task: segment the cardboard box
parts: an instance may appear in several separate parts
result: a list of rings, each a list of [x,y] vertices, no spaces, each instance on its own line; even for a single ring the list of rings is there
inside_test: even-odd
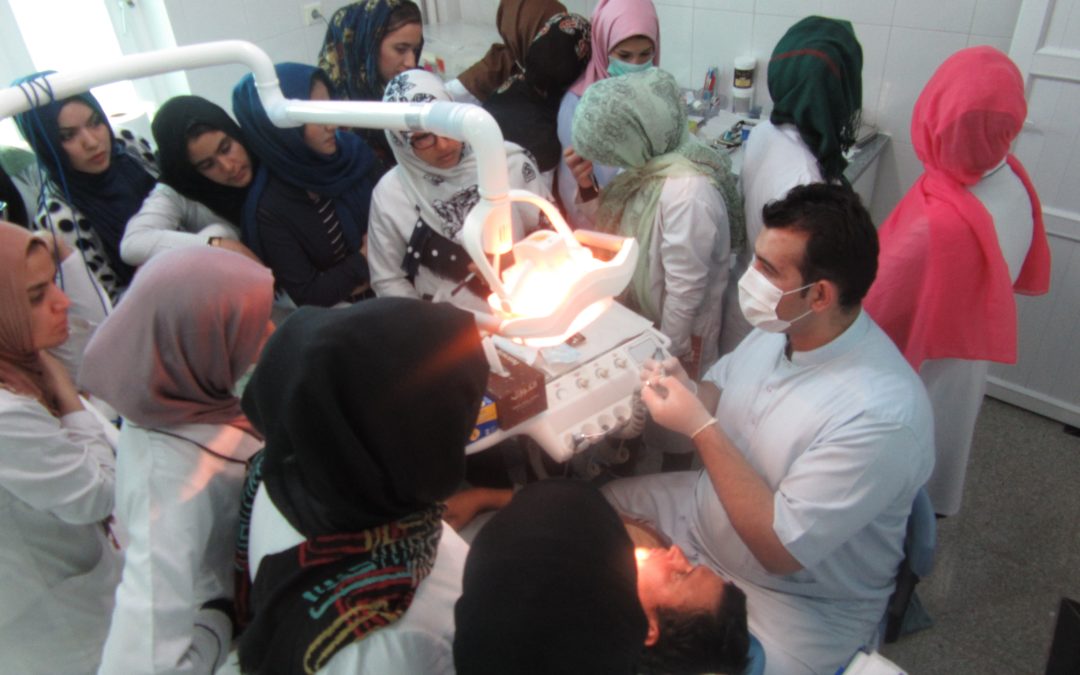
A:
[[[487,385],[487,395],[494,403],[497,413],[498,427],[503,430],[507,430],[531,418],[547,409],[545,378],[543,372],[509,355],[499,352],[499,357],[509,374],[506,378],[490,372]]]

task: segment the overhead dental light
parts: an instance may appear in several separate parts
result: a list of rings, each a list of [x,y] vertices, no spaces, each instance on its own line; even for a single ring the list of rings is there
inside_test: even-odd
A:
[[[256,87],[269,118],[280,127],[295,127],[309,122],[343,126],[431,132],[470,143],[477,155],[479,201],[467,216],[462,232],[463,246],[493,291],[488,300],[491,313],[477,316],[480,323],[493,332],[538,346],[558,343],[596,318],[629,283],[639,254],[635,239],[571,230],[551,203],[530,192],[509,189],[505,149],[502,134],[492,116],[478,106],[448,102],[402,103],[291,100],[283,97],[270,56],[254,45],[243,41],[219,41],[125,56],[115,61],[78,70],[55,73],[41,78],[37,99],[43,86],[55,100],[65,98],[107,83],[194,68],[235,63],[245,65],[253,72]],[[537,231],[519,241],[512,241],[511,202],[529,202],[542,210],[555,229]],[[31,108],[35,99],[18,86],[0,90],[0,119]],[[512,251],[514,263],[500,271],[500,257]]]

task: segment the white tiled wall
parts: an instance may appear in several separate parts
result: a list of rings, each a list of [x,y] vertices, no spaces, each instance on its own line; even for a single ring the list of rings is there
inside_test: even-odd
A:
[[[724,85],[730,81],[733,58],[749,54],[759,59],[759,84],[756,94],[758,104],[767,101],[762,67],[781,35],[797,20],[812,13],[851,20],[864,50],[863,91],[864,117],[892,135],[891,148],[882,158],[871,211],[876,221],[884,219],[922,170],[911,146],[909,134],[910,113],[918,94],[938,65],[957,49],[986,43],[1007,52],[1022,0],[654,0],[661,25],[661,66],[672,73],[685,86],[699,87],[708,66],[721,66]],[[492,21],[497,0],[461,0],[462,19],[475,22]],[[596,0],[562,0],[569,10],[590,16]]]
[[[240,39],[252,42],[266,51],[275,62],[290,61],[314,64],[325,35],[326,22],[318,22],[310,26],[303,26],[301,7],[307,0],[164,0],[178,45],[225,39]],[[231,110],[231,89],[247,71],[241,66],[217,66],[188,72],[188,79],[192,91]],[[348,0],[322,0],[323,12],[328,19],[339,7],[349,4]]]
[[[780,36],[799,18],[814,13],[851,20],[864,50],[863,93],[864,117],[892,135],[891,149],[883,156],[871,211],[878,222],[884,218],[922,170],[911,148],[908,129],[913,102],[936,67],[952,52],[970,45],[989,44],[1007,51],[1022,0],[654,0],[661,24],[661,65],[686,86],[699,86],[708,66],[721,66],[723,84],[729,83],[733,58],[753,54],[759,62],[758,103],[767,101],[762,68]],[[302,26],[300,6],[305,0],[165,0],[178,45],[227,37],[254,41],[275,59],[313,63],[325,33],[325,25]],[[220,67],[189,73],[192,90],[228,107],[232,86],[244,72],[241,68]],[[439,10],[469,22],[493,25],[497,0],[438,0]],[[590,16],[597,0],[562,0],[569,10]],[[327,17],[347,0],[322,0]]]

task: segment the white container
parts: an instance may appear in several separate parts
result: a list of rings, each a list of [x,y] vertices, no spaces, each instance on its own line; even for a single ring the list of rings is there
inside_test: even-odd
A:
[[[748,56],[735,58],[733,66],[733,77],[731,90],[732,102],[732,112],[739,114],[749,114],[752,107],[754,92],[754,79],[756,64],[756,58]]]

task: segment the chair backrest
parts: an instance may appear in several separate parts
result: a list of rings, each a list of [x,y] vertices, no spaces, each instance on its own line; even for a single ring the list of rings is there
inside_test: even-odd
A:
[[[765,668],[766,657],[763,647],[758,639],[750,634],[750,646],[748,652],[748,663],[740,675],[763,675]]]
[[[907,535],[904,546],[904,550],[911,570],[921,578],[927,576],[932,570],[936,545],[936,516],[927,491],[924,486],[917,493],[908,522]]]
[[[903,630],[911,631],[930,626],[929,617],[922,614],[923,621],[912,620],[905,623],[915,586],[919,580],[929,574],[933,566],[936,541],[936,516],[925,486],[917,492],[908,521],[904,548],[904,558],[899,567],[894,591],[889,600],[879,630],[879,637],[886,643],[896,642]]]

